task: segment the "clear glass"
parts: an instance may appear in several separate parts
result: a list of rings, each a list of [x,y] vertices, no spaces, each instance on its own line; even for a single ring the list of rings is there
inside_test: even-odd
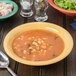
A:
[[[31,7],[33,3],[33,0],[20,0],[20,3],[22,8],[20,14],[21,16],[25,17],[29,17],[33,15],[33,11],[32,11]]]
[[[35,9],[36,11],[35,20],[41,22],[45,21],[49,18],[48,17],[46,13],[46,11],[48,7],[48,0],[35,0]]]

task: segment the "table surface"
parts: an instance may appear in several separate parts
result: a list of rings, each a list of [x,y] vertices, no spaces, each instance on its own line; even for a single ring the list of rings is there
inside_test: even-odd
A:
[[[75,42],[74,45],[74,48],[73,49],[69,56],[63,60],[57,63],[51,65],[45,66],[36,67],[32,66],[24,65],[15,61],[10,58],[8,59],[10,59],[10,63],[9,67],[19,76],[76,76],[76,55],[75,57],[76,53],[76,43]],[[15,27],[25,23],[32,22],[36,21],[34,20],[34,16],[33,16],[29,18],[24,18],[20,16],[20,13],[21,7],[19,3],[19,0],[12,0],[14,1],[18,4],[19,8],[18,12],[17,13],[17,14],[10,18],[4,21],[0,21],[0,50],[4,52],[5,53],[4,49],[3,48],[3,41],[5,36],[9,31]],[[74,22],[73,19],[74,19],[73,17],[69,17],[61,13],[53,8],[49,5],[49,7],[47,11],[47,13],[49,17],[49,20],[48,18],[47,22],[54,23],[64,28],[68,31],[69,31],[72,36],[74,40],[76,42],[76,32],[70,25],[70,24]],[[0,76],[11,76],[11,74],[5,69],[0,69]],[[34,11],[34,8],[33,9]]]

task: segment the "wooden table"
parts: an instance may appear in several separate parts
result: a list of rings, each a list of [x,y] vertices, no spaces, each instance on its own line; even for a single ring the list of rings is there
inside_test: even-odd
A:
[[[72,51],[68,57],[61,61],[57,63],[51,65],[39,67],[29,66],[21,64],[15,61],[10,58],[10,63],[9,67],[19,76],[76,76],[76,59],[75,61],[76,57],[75,55],[76,51],[76,31],[69,25],[73,22],[74,22],[72,17],[69,17],[61,13],[53,8],[49,5],[49,7],[47,13],[49,17],[48,21],[46,22],[54,23],[65,28],[65,29],[69,31],[73,38],[75,43],[74,42],[74,47]],[[13,0],[18,4],[19,8],[19,12],[18,10],[17,14],[10,18],[6,20],[1,22],[0,20],[0,50],[4,52],[3,45],[3,41],[5,36],[9,31],[15,27],[20,25],[21,24],[27,23],[30,22],[34,22],[35,20],[34,21],[34,16],[33,16],[29,18],[24,18],[20,16],[20,12],[21,6],[20,8],[19,0]],[[0,69],[0,76],[11,76],[9,72],[5,69]],[[34,8],[33,9],[34,11]]]

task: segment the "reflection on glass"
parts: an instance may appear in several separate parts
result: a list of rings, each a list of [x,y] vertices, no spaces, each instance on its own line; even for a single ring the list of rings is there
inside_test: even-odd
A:
[[[29,17],[33,15],[33,11],[32,11],[31,7],[33,3],[33,0],[20,0],[20,3],[22,8],[20,14],[21,16],[25,17]]]
[[[35,19],[37,21],[46,21],[48,18],[47,14],[46,16],[46,11],[48,7],[48,0],[35,0],[35,8],[36,12]]]

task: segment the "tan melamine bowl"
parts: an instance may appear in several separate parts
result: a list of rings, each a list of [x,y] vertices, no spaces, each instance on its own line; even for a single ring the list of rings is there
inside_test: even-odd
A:
[[[52,64],[58,62],[63,59],[67,56],[69,55],[72,50],[73,46],[73,40],[69,32],[67,31],[63,28],[57,25],[51,23],[43,22],[31,22],[33,23],[29,23],[23,24],[15,28],[9,32],[6,36],[4,40],[3,46],[4,46],[5,51],[8,55],[10,57],[16,61],[21,63],[24,64],[36,66],[40,66]],[[37,29],[44,30],[48,30],[53,32],[59,35],[63,40],[65,45],[64,50],[61,54],[61,55],[53,59],[45,61],[28,61],[23,59],[19,57],[14,53],[12,49],[12,45],[13,39],[21,33],[25,31],[32,30],[37,30],[35,29],[39,30]]]

